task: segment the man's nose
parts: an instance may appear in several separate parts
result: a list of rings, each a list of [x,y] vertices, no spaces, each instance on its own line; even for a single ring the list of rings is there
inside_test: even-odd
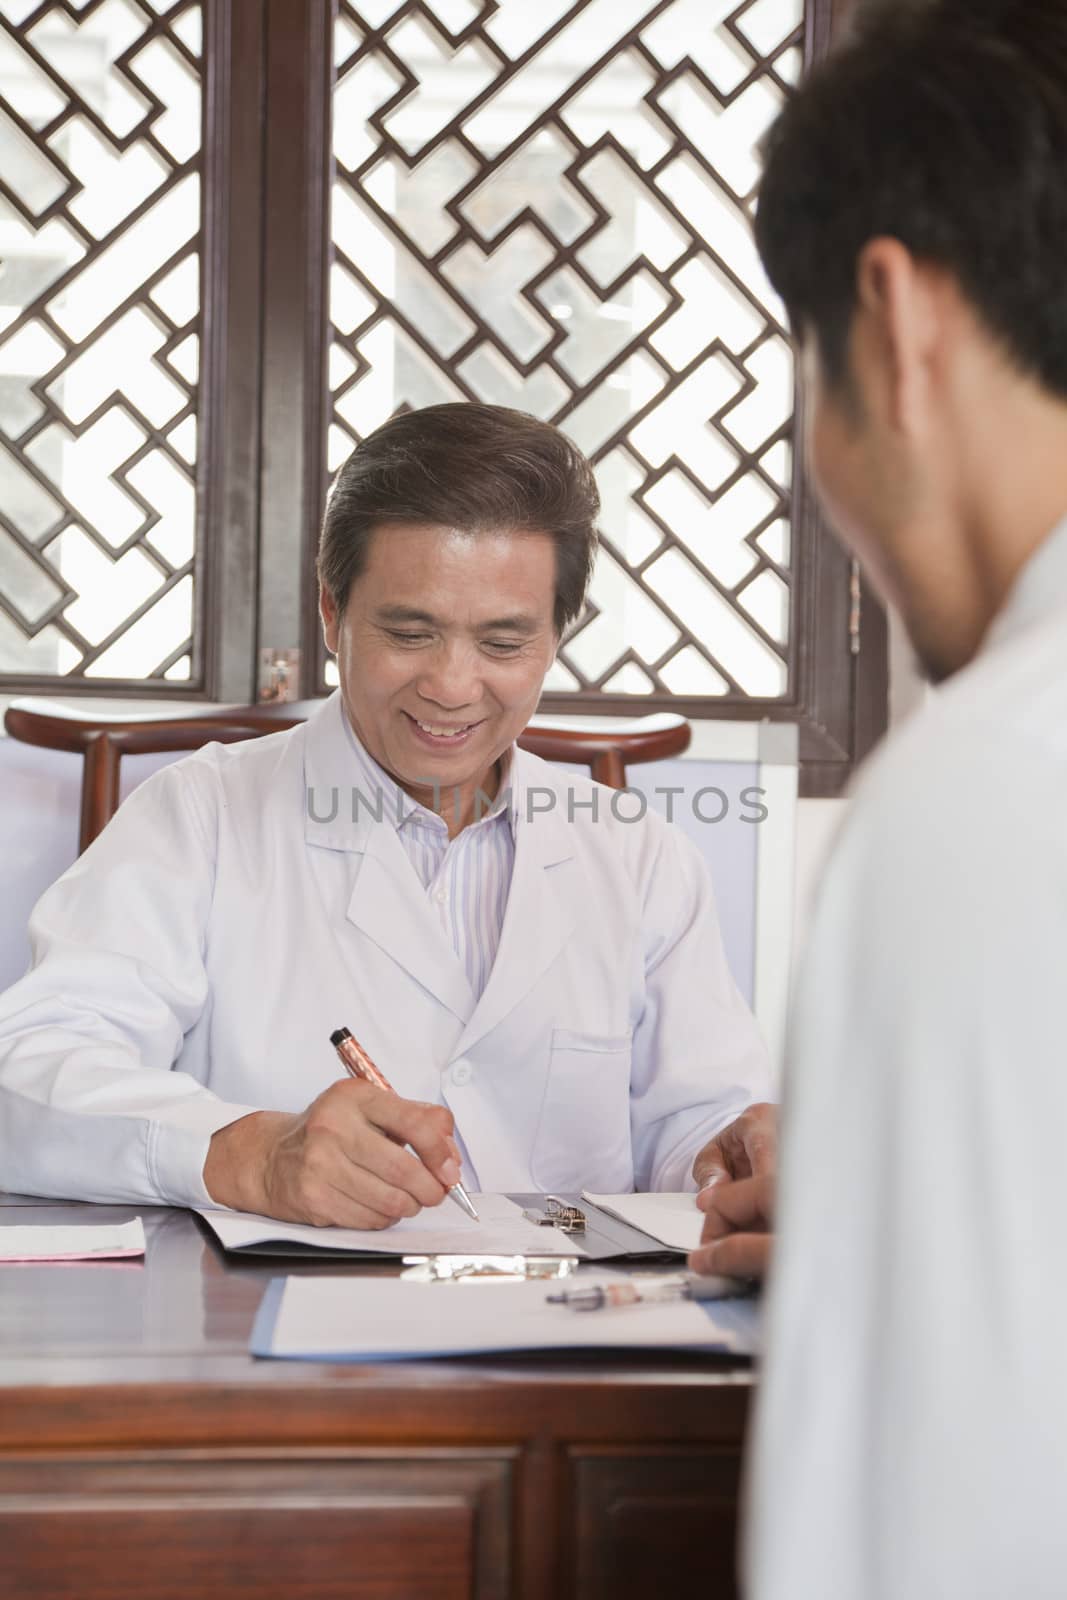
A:
[[[416,685],[420,697],[445,709],[456,710],[474,704],[480,697],[479,663],[476,651],[460,642],[446,643],[432,652],[431,659],[423,661]]]

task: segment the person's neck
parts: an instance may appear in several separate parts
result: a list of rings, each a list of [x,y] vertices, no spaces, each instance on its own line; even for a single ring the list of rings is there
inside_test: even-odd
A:
[[[973,395],[962,424],[946,435],[952,467],[938,482],[936,499],[925,497],[895,540],[895,591],[917,647],[935,682],[967,664],[977,653],[1024,566],[1067,513],[1067,402],[1060,402],[1024,378],[979,380],[976,372]]]
[[[1005,603],[1024,565],[1067,514],[1067,401],[1055,400],[1027,382],[1015,385],[989,413],[972,444],[969,503],[965,520],[967,556],[976,580],[982,638]]]

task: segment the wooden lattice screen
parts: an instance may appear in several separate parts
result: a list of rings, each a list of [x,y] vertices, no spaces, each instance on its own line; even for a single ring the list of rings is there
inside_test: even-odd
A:
[[[0,483],[0,672],[88,679],[189,679],[192,674],[197,386],[200,312],[201,5],[160,7],[123,0],[77,5],[5,2],[0,14]]]
[[[758,166],[755,145],[801,71],[804,36],[803,0],[703,0],[683,4],[620,0],[501,5],[449,0],[411,6],[342,0],[335,31],[333,262],[330,286],[331,468],[395,408],[468,397],[516,405],[561,425],[595,460],[603,503],[603,545],[588,611],[567,642],[548,688],[587,694],[781,701],[792,693],[790,500],[793,371],[782,313],[756,259],[748,224]]]

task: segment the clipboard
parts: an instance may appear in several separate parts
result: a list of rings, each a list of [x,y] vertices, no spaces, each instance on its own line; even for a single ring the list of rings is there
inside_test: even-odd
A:
[[[542,1251],[563,1257],[573,1255],[592,1262],[678,1262],[685,1254],[667,1247],[657,1239],[608,1214],[578,1194],[564,1194],[551,1197],[582,1213],[585,1226],[570,1234],[555,1221],[546,1219],[540,1230]],[[421,1250],[416,1238],[400,1236],[371,1248],[339,1247],[330,1237],[332,1230],[322,1229],[322,1241],[284,1237],[288,1225],[278,1223],[279,1237],[263,1237],[235,1248],[228,1246],[213,1223],[211,1211],[196,1212],[210,1228],[214,1242],[224,1248],[230,1261],[259,1258],[352,1261],[398,1261]],[[546,1212],[549,1197],[541,1193],[512,1194],[506,1197],[525,1212]],[[466,1234],[454,1248],[468,1252],[476,1249],[476,1235]],[[576,1247],[568,1248],[568,1240],[573,1240]],[[269,1229],[269,1221],[264,1218],[264,1229]],[[305,1235],[311,1230],[299,1229]]]

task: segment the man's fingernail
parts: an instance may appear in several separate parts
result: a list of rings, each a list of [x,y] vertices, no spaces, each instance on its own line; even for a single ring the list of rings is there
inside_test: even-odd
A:
[[[461,1169],[459,1161],[448,1159],[440,1170],[440,1179],[446,1188],[451,1188],[460,1181]]]

